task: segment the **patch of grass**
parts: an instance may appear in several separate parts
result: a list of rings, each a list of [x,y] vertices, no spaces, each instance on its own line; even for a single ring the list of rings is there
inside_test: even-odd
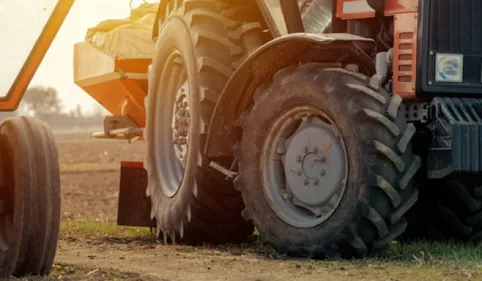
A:
[[[392,242],[390,249],[379,255],[363,259],[347,260],[336,258],[324,261],[329,263],[334,262],[345,264],[353,264],[357,265],[368,264],[377,265],[390,263],[390,264],[403,267],[412,266],[434,267],[441,268],[470,268],[482,270],[482,245],[477,245],[433,242],[427,241],[418,241],[420,242],[407,243]],[[155,238],[148,228],[124,227],[118,226],[113,222],[102,222],[98,220],[90,219],[85,220],[73,219],[64,219],[61,223],[61,232],[64,237],[81,238],[104,238],[114,243],[118,240],[128,240],[132,239],[141,240],[150,240],[154,242]],[[257,255],[272,259],[290,259],[290,258],[279,254],[270,247],[264,246],[256,242],[237,245],[225,245],[213,246],[205,245],[202,249],[209,249],[222,252],[228,252],[234,255]],[[255,237],[251,239],[254,241]]]
[[[63,219],[60,226],[61,235],[65,237],[84,238],[93,238],[97,237],[110,238],[149,238],[153,236],[148,228],[129,227],[119,226],[113,222],[102,222],[92,219],[84,219],[80,220],[76,219]]]
[[[103,163],[105,164],[99,163],[78,163],[74,164],[61,164],[60,167],[61,172],[71,172],[69,173],[76,172],[95,172],[116,171],[120,170],[120,163]]]

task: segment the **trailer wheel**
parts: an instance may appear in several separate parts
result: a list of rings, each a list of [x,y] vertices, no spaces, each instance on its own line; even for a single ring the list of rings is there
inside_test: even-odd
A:
[[[0,126],[0,157],[1,161],[0,178],[0,270],[0,276],[48,275],[51,269],[56,252],[60,222],[60,176],[57,152],[53,135],[49,127],[43,122],[28,117],[17,117],[5,120]]]
[[[479,177],[471,175],[465,175],[463,176],[454,176],[448,179],[438,180],[428,180],[423,189],[421,189],[420,199],[415,206],[407,215],[408,220],[413,223],[408,227],[407,232],[404,236],[405,240],[411,240],[423,238],[444,241],[451,241],[475,243],[482,241],[482,181]]]
[[[282,253],[298,256],[323,257],[339,254],[344,257],[356,256],[384,249],[389,242],[403,233],[407,225],[404,215],[417,200],[418,192],[411,180],[421,165],[420,158],[412,154],[410,140],[415,131],[413,124],[408,124],[398,110],[402,98],[390,95],[379,84],[377,77],[370,79],[360,74],[343,69],[324,69],[322,64],[313,63],[282,70],[273,78],[273,82],[259,88],[255,95],[255,105],[242,122],[243,135],[239,147],[234,150],[239,162],[239,176],[234,183],[242,192],[246,208],[242,214],[253,221],[263,241],[269,243]]]
[[[261,25],[254,23],[240,28],[243,23],[239,18],[243,9],[234,9],[239,4],[213,0],[209,1],[172,1],[169,5],[169,13],[163,17],[150,75],[149,92],[146,100],[147,119],[145,133],[147,145],[147,156],[145,164],[148,175],[148,187],[146,192],[152,202],[151,217],[156,219],[158,234],[165,243],[184,243],[189,244],[238,242],[243,240],[254,231],[253,225],[242,218],[240,214],[244,206],[240,193],[235,190],[229,182],[212,170],[202,153],[210,119],[218,97],[231,74],[236,63],[250,51],[261,32]],[[230,165],[233,159],[218,159],[222,163]]]

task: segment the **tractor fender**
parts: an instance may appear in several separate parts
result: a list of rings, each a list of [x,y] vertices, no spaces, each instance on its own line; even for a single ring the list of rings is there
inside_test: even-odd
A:
[[[309,62],[320,62],[339,65],[348,57],[350,63],[358,63],[367,67],[370,73],[375,74],[375,68],[372,58],[366,53],[374,50],[375,42],[371,39],[349,34],[320,34],[293,33],[276,38],[260,47],[252,53],[240,64],[227,83],[217,102],[210,124],[204,151],[208,157],[230,157],[233,153],[233,148],[239,138],[240,118],[252,105],[252,97],[257,88],[268,81],[280,70],[289,66]]]

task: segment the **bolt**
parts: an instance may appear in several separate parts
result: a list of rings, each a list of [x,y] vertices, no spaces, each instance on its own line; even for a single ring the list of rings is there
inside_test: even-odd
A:
[[[297,156],[296,160],[299,164],[300,162],[301,164],[302,158],[301,156]]]
[[[302,171],[300,170],[299,169],[296,173],[297,176],[301,176],[302,175]]]
[[[305,179],[304,184],[306,187],[309,183],[309,180],[307,179]]]
[[[320,175],[323,176],[327,173],[326,172],[323,168],[320,172]]]
[[[187,142],[188,141],[184,138],[180,138],[173,141],[173,143],[177,145],[185,145]]]
[[[284,200],[289,201],[291,198],[290,194],[286,193],[285,192],[282,196]]]
[[[314,184],[316,187],[319,183],[318,179],[316,179],[313,184]]]

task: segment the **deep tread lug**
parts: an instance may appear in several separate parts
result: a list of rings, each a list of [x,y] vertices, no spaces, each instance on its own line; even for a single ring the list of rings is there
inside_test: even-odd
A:
[[[391,120],[395,120],[398,114],[398,111],[401,104],[403,100],[399,95],[394,95],[391,99],[388,107],[387,112]]]
[[[417,189],[416,191],[397,209],[390,217],[390,221],[393,225],[394,224],[398,221],[414,206],[418,199],[419,193]]]
[[[227,78],[231,77],[231,76],[233,72],[231,68],[226,66],[219,62],[211,58],[205,57],[199,57],[198,60],[198,71],[199,73],[204,72],[209,72],[208,68],[209,69],[213,70]]]
[[[476,211],[482,207],[481,201],[474,198],[470,195],[462,184],[457,181],[454,181],[450,184],[444,185],[448,188],[459,198],[465,203],[471,212],[472,212]]]
[[[382,248],[385,246],[391,241],[395,239],[401,235],[406,229],[408,224],[406,220],[405,219],[401,219],[398,223],[395,224],[390,227],[390,234],[377,241],[374,242],[373,245],[376,248]]]
[[[439,209],[440,215],[450,224],[461,234],[464,236],[470,235],[472,232],[472,227],[466,225],[459,219],[455,213],[446,207],[442,206]]]
[[[364,216],[375,226],[377,230],[380,237],[383,237],[389,234],[389,231],[387,226],[383,219],[377,211],[369,206],[367,206],[367,209]]]
[[[367,109],[363,109],[364,113],[369,117],[375,121],[381,124],[387,128],[395,137],[399,136],[400,132],[400,130],[397,125],[381,114],[374,111]]]
[[[352,229],[348,239],[349,244],[359,252],[359,253],[364,254],[368,252],[368,249],[365,243],[357,233],[354,228],[353,226]]]
[[[416,156],[413,161],[409,168],[407,169],[402,177],[399,181],[399,185],[401,190],[405,190],[421,167],[422,165],[422,161],[420,157]]]
[[[373,89],[378,91],[380,89],[383,79],[380,75],[375,75],[371,77],[369,81],[369,87]]]
[[[362,85],[356,84],[347,84],[347,87],[352,89],[356,90],[361,93],[369,96],[375,100],[381,103],[381,104],[385,104],[386,102],[386,98],[381,95],[377,92],[373,90]]]
[[[397,145],[398,149],[400,153],[405,153],[408,146],[411,140],[415,134],[416,133],[416,129],[414,125],[414,124],[411,123],[407,125],[407,127],[403,133],[403,134],[400,140]]]
[[[393,207],[396,208],[400,205],[401,201],[401,199],[398,193],[394,187],[381,176],[379,175],[375,175],[375,183],[374,185],[380,189],[387,195],[391,202]]]
[[[391,161],[393,164],[398,170],[400,172],[404,171],[405,168],[405,164],[401,157],[390,148],[382,143],[377,141],[374,141],[375,149],[382,155],[387,159]]]

